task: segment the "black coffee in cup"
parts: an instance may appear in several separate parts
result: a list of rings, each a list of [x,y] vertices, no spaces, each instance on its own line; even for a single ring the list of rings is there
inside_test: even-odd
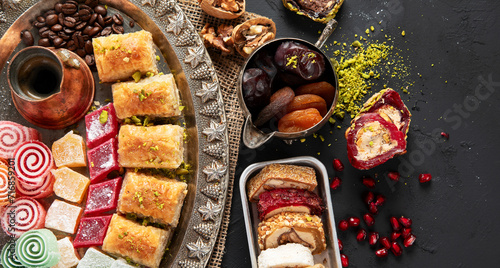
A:
[[[39,56],[30,58],[23,63],[19,69],[17,77],[20,91],[26,96],[33,99],[42,99],[60,91],[60,86],[62,77],[62,73],[60,69],[60,64],[53,58],[46,56]]]

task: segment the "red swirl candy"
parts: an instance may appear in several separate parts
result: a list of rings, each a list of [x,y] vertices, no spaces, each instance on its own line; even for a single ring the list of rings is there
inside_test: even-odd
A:
[[[19,180],[26,184],[32,185],[33,187],[37,187],[43,185],[43,180],[50,172],[54,165],[52,154],[50,149],[44,144],[38,141],[30,141],[21,143],[14,153],[15,162],[15,172]]]
[[[34,198],[45,198],[53,193],[53,188],[55,180],[54,176],[49,172],[47,176],[44,177],[40,186],[34,186],[30,184],[24,182],[20,180],[16,180],[16,193],[20,196],[24,196]]]
[[[8,204],[9,202],[8,196],[9,194],[9,181],[8,166],[0,162],[0,207],[1,207]]]
[[[22,143],[26,141],[36,140],[40,140],[40,135],[38,131],[34,129],[26,127],[16,123],[8,121],[0,121],[0,158],[4,158],[6,159],[14,157],[14,153],[17,147]]]
[[[26,197],[22,197],[17,199],[14,203],[6,208],[3,213],[0,220],[1,226],[4,232],[10,236],[14,236],[17,238],[25,232],[30,230],[43,228],[44,226],[46,212],[43,206],[39,202],[34,199]]]

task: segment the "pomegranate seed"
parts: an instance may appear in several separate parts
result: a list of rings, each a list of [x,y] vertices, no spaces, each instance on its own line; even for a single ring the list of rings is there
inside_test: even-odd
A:
[[[346,231],[348,229],[349,225],[349,223],[345,220],[341,220],[339,223],[339,229],[342,231]]]
[[[340,178],[336,176],[337,177],[334,177],[330,185],[330,187],[332,190],[336,190],[341,184],[342,182]]]
[[[398,172],[392,171],[388,173],[388,177],[392,180],[395,181],[399,181],[400,175]]]
[[[366,196],[365,197],[365,202],[368,206],[369,205],[373,202],[375,197],[373,192],[368,192]]]
[[[389,239],[386,237],[381,237],[383,238],[379,238],[381,239],[379,240],[381,244],[384,248],[389,249],[391,248],[391,245]]]
[[[410,234],[404,241],[404,243],[403,241],[405,247],[407,247],[412,246],[416,239],[416,236],[412,234]]]
[[[419,177],[420,184],[421,183],[429,182],[432,178],[432,175],[430,174],[420,174]]]
[[[364,221],[366,222],[367,226],[373,226],[374,224],[374,220],[373,216],[368,213],[366,213],[363,217]]]
[[[344,166],[340,159],[334,159],[333,162],[333,166],[334,170],[340,172],[344,170]]]
[[[349,221],[349,226],[354,227],[356,227],[360,225],[360,219],[357,217],[351,217],[347,220]]]
[[[365,240],[367,236],[367,233],[362,227],[358,232],[356,237],[357,241],[361,241]]]
[[[399,231],[401,228],[401,224],[400,226],[399,222],[396,217],[391,217],[390,219],[390,223],[394,231]]]
[[[396,241],[392,242],[391,246],[391,250],[395,256],[400,256],[402,253],[402,249],[400,245],[396,242],[394,242]]]
[[[373,246],[374,245],[376,244],[379,239],[379,235],[378,232],[371,232],[369,236],[369,244]]]
[[[391,235],[391,241],[394,241],[398,239],[401,235],[401,233],[397,232],[392,232]]]
[[[364,177],[362,178],[362,182],[366,187],[370,188],[374,188],[376,183],[376,182],[373,178],[369,177]]]
[[[402,223],[400,224],[407,228],[409,228],[411,226],[412,222],[413,221],[409,218],[403,217],[403,216],[399,218],[399,222]]]
[[[401,232],[402,237],[406,239],[411,233],[411,228],[403,228]]]
[[[375,203],[370,203],[369,208],[369,212],[373,214],[377,214],[378,212],[378,208]]]
[[[377,195],[376,199],[375,200],[375,205],[378,206],[382,206],[385,202],[386,199],[385,196],[381,195]]]
[[[388,254],[388,250],[386,248],[382,248],[378,250],[375,253],[376,256],[379,257],[386,257]]]
[[[343,244],[341,240],[339,238],[338,241],[339,251],[342,251],[343,249]]]
[[[441,136],[447,139],[449,139],[449,134],[445,132],[441,132]]]
[[[344,254],[340,254],[341,256],[342,267],[348,267],[349,263],[348,257]]]

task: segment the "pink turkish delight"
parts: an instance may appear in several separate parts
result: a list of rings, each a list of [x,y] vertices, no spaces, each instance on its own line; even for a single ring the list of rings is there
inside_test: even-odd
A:
[[[107,216],[87,217],[81,218],[80,224],[77,233],[73,242],[73,246],[76,248],[85,247],[98,246],[102,246],[104,238],[111,220],[112,215]]]
[[[117,141],[115,138],[111,138],[111,139],[90,150],[87,152],[88,160],[89,171],[91,180],[91,183],[96,183],[101,181],[106,178],[108,174],[114,171],[118,171],[120,168],[118,164]]]
[[[113,104],[111,103],[85,116],[86,132],[86,140],[88,148],[93,148],[114,137],[115,137],[118,131],[118,123],[115,110]]]
[[[96,215],[116,209],[118,197],[120,192],[122,181],[122,177],[117,178],[100,183],[89,185],[87,200],[84,215]]]

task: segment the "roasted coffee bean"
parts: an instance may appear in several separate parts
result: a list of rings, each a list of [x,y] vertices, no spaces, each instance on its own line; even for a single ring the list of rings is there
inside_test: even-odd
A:
[[[54,46],[56,47],[60,47],[64,40],[62,38],[58,37],[56,37],[53,41]]]
[[[49,32],[48,35],[49,40],[53,41],[54,39],[58,38],[58,35],[54,32],[50,30],[47,32]]]
[[[113,31],[112,28],[108,26],[109,27],[104,28],[101,32],[102,37],[103,36],[107,36],[111,34],[112,34]]]
[[[79,9],[80,11],[84,10],[88,10],[91,14],[93,13],[93,9],[87,5],[85,4],[81,4],[80,6],[79,4]]]
[[[48,27],[43,27],[39,29],[38,32],[40,36],[47,37],[48,35],[48,31],[51,29]],[[47,32],[47,36],[43,36],[45,32]]]
[[[68,36],[64,31],[60,31],[62,32],[58,32],[58,36],[64,40],[69,40],[71,38],[69,34]]]
[[[40,46],[47,47],[51,46],[50,40],[47,38],[41,38],[40,40],[39,38],[38,45]]]
[[[46,17],[46,21],[47,25],[51,26],[56,24],[57,22],[58,24],[58,15],[56,14],[51,14]]]
[[[135,23],[132,19],[129,23],[129,25],[132,29],[135,25]]]
[[[77,49],[76,52],[79,56],[83,58],[83,56],[84,58],[86,54],[84,49]]]
[[[36,19],[37,21],[41,23],[45,23],[46,21],[45,17],[41,16],[38,16]]]
[[[72,4],[76,6],[78,6],[78,2],[73,0],[67,0],[66,3]]]
[[[45,17],[45,18],[50,15],[55,14],[56,14],[56,11],[52,9],[53,10],[49,10],[44,13],[43,17]]]
[[[117,25],[113,24],[115,25],[112,25],[113,32],[117,34],[123,34],[124,32],[124,28],[121,26]]]
[[[74,29],[66,27],[64,27],[64,32],[68,35],[72,35],[75,31]]]
[[[98,0],[86,0],[85,3],[87,5],[92,8],[95,8],[98,4]]]
[[[50,29],[55,32],[58,32],[62,30],[63,28],[63,26],[59,24],[54,24],[56,25],[53,25]]]
[[[64,21],[64,25],[67,27],[72,28],[76,26],[77,20],[75,18],[71,17],[65,17]]]
[[[85,44],[84,48],[87,54],[92,54],[93,52],[93,46],[91,41],[89,40],[85,42]]]
[[[113,17],[111,16],[106,16],[104,19],[105,25],[108,26],[112,25],[113,23]]]
[[[91,17],[91,13],[90,11],[85,9],[81,9],[79,12],[79,16],[80,20],[84,21],[88,21]]]
[[[106,16],[107,12],[107,10],[104,6],[100,5],[97,5],[94,9],[95,12],[103,16],[103,17]]]
[[[92,40],[91,39],[91,37],[87,35],[83,35],[82,37],[84,41]]]
[[[75,51],[77,49],[77,45],[76,47],[74,40],[69,40],[67,44],[67,48],[68,50]]]
[[[32,46],[34,44],[34,40],[33,36],[30,31],[26,30],[23,30],[21,33],[21,38],[25,45],[30,46]]]
[[[91,30],[92,30],[93,26],[87,25],[83,31],[82,33],[85,35],[88,35]]]
[[[120,14],[116,13],[118,14],[113,15],[113,22],[118,25],[122,25],[123,23],[123,18]]]
[[[95,64],[94,56],[92,55],[86,55],[85,57],[85,61],[88,66],[91,66]]]
[[[61,13],[62,12],[62,8],[63,4],[61,3],[56,3],[54,7],[54,9],[57,13]]]
[[[58,20],[59,24],[63,25],[64,23],[64,19],[65,15],[63,13],[59,13],[58,16]]]
[[[62,5],[62,13],[64,13],[66,15],[71,15],[77,12],[77,5],[73,3],[69,3],[71,2],[69,1]]]
[[[86,27],[87,23],[88,22],[82,21],[80,21],[80,23],[79,21],[75,27],[76,30],[82,30]]]
[[[41,28],[46,26],[46,24],[44,21],[43,23],[38,21],[34,21],[33,26],[37,28]]]
[[[88,35],[93,37],[94,36],[98,33],[99,33],[101,29],[98,27],[93,27],[88,34]]]
[[[91,17],[88,22],[89,25],[95,24],[93,23],[96,21],[99,14],[95,13],[94,12],[91,16]]]
[[[101,27],[104,27],[105,25],[105,23],[102,15],[100,14],[99,14],[96,21]]]

